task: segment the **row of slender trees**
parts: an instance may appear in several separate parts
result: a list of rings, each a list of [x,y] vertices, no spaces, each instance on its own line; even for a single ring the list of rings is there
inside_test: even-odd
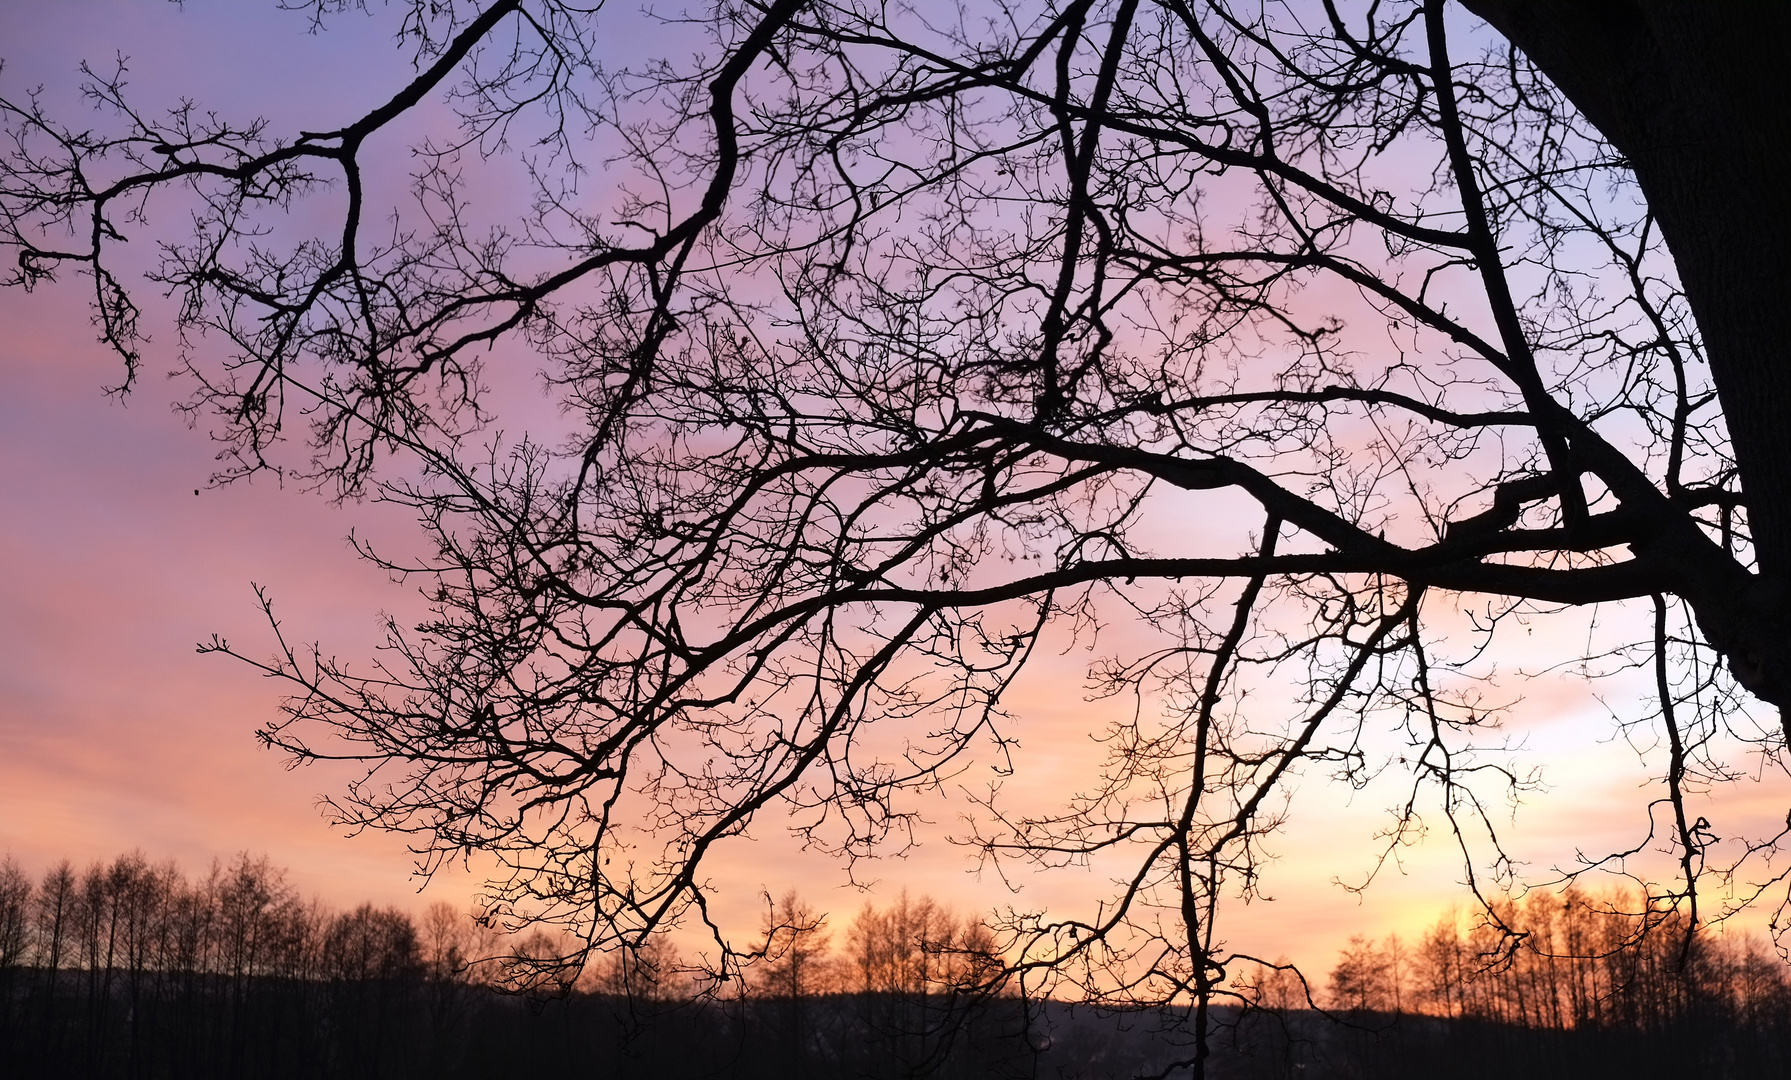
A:
[[[11,858],[0,863],[0,1060],[26,1062],[67,1075],[97,1077],[501,1076],[562,1067],[594,1075],[995,1075],[1024,1052],[1024,1010],[991,994],[1000,967],[989,929],[928,899],[903,895],[885,909],[866,904],[836,941],[825,917],[792,893],[767,907],[762,951],[748,958],[744,976],[716,985],[663,938],[544,981],[535,959],[565,955],[565,942],[502,934],[444,903],[433,904],[420,916],[365,904],[345,912],[302,897],[270,860],[242,854],[196,878],[134,852],[79,872],[64,861],[33,881]]]
[[[1378,943],[1361,936],[1353,937],[1329,975],[1328,1003],[1335,1010],[1474,1019],[1534,1029],[1618,1028],[1640,1030],[1670,1025],[1691,1009],[1716,1004],[1742,1017],[1769,1010],[1776,1016],[1791,997],[1791,973],[1782,957],[1753,935],[1690,934],[1681,909],[1652,907],[1626,891],[1595,894],[1571,888],[1564,893],[1532,892],[1524,900],[1496,900],[1490,911],[1466,924],[1457,913],[1446,914],[1411,944],[1394,935]],[[1283,976],[1273,993],[1285,1000],[1289,989]]]
[[[381,1074],[396,1030],[409,1024],[419,1003],[437,1028],[452,1022],[439,1000],[424,1003],[415,991],[427,985],[461,981],[469,938],[478,932],[444,904],[431,909],[420,925],[403,911],[364,905],[342,912],[305,899],[267,859],[241,855],[190,880],[171,862],[155,863],[135,852],[78,872],[65,862],[51,868],[35,886],[11,858],[0,864],[0,1057],[44,1062],[76,1075],[306,1075],[325,1072]]]
[[[1233,987],[1260,1009],[1246,1010],[1228,1029],[1233,1075],[1266,1078],[1373,1077],[1377,1080],[1446,1075],[1464,1080],[1535,1072],[1586,1077],[1753,1077],[1791,1072],[1791,967],[1758,937],[1691,931],[1684,911],[1620,890],[1600,894],[1573,888],[1495,902],[1471,919],[1448,913],[1413,939],[1352,937],[1322,986],[1308,986],[1291,967],[1261,967],[1237,980]]]
[[[767,906],[760,948],[739,977],[716,984],[663,939],[531,986],[531,957],[564,955],[564,943],[505,935],[440,902],[421,915],[367,905],[341,911],[303,897],[268,859],[240,855],[195,878],[135,852],[78,872],[64,862],[33,881],[10,859],[0,863],[0,1059],[87,1078],[517,1076],[553,1069],[598,1076],[860,1077],[1115,1075],[1176,1060],[1177,1010],[1094,1021],[1060,1003],[1024,1001],[1003,992],[1001,951],[989,927],[930,899],[903,894],[883,908],[869,904],[838,925],[792,891]],[[1778,1033],[1791,1032],[1791,967],[1755,938],[1687,934],[1684,916],[1623,893],[1568,891],[1499,902],[1473,921],[1450,913],[1412,940],[1352,938],[1323,986],[1309,986],[1293,967],[1262,967],[1230,984],[1246,1007],[1222,1011],[1228,1040],[1213,1069],[1233,1075],[1396,1075],[1463,1054],[1579,1056],[1594,1071],[1620,1053],[1723,1075],[1791,1063]]]

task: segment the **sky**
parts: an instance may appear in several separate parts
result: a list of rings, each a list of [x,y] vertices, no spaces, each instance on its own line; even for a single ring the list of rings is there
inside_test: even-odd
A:
[[[389,507],[331,502],[269,481],[211,487],[214,446],[172,411],[181,389],[161,376],[173,363],[166,329],[150,347],[143,379],[125,398],[104,393],[121,379],[120,361],[95,342],[79,280],[33,293],[0,292],[0,792],[0,848],[35,874],[65,856],[80,865],[135,848],[194,872],[239,850],[268,854],[301,891],[341,906],[366,901],[416,908],[438,898],[465,905],[478,876],[450,869],[423,890],[401,840],[385,835],[344,836],[316,806],[347,777],[324,765],[291,770],[252,736],[276,711],[282,691],[232,659],[196,654],[195,644],[220,634],[252,654],[273,647],[252,590],[266,587],[291,635],[348,658],[367,656],[377,642],[379,613],[413,610],[414,595],[350,552],[350,529],[394,552],[419,542],[413,524]],[[341,33],[307,36],[302,16],[261,3],[214,0],[8,0],[0,5],[0,93],[41,84],[66,108],[77,62],[130,51],[133,84],[145,100],[171,102],[183,94],[311,128],[330,127],[385,96],[402,71],[386,38],[351,20]],[[1507,728],[1517,764],[1544,767],[1543,784],[1505,824],[1510,850],[1540,879],[1552,865],[1634,843],[1654,780],[1633,743],[1616,733],[1610,717],[1638,715],[1634,677],[1591,685],[1571,669],[1521,678],[1581,649],[1588,613],[1539,622],[1508,664],[1506,690],[1522,699]],[[1375,865],[1375,836],[1398,792],[1384,785],[1352,794],[1315,776],[1301,786],[1262,900],[1226,913],[1234,947],[1323,968],[1351,933],[1414,935],[1448,908],[1465,904],[1459,860],[1440,834],[1409,850],[1362,896],[1337,884],[1359,880]],[[905,887],[965,910],[1063,905],[1101,894],[1107,883],[1095,869],[995,880],[946,839],[963,807],[941,798],[920,850],[871,868],[868,894],[846,886],[843,871],[769,828],[724,850],[712,866],[723,918],[745,929],[756,921],[761,894],[797,887],[820,909],[844,913]],[[1023,796],[1048,800],[1075,782],[1100,713],[1081,690],[1086,656],[1047,654],[1012,700],[1023,745],[1015,783]],[[1718,824],[1782,820],[1784,783],[1742,786],[1709,810]],[[1640,618],[1641,611],[1607,611],[1603,618]]]

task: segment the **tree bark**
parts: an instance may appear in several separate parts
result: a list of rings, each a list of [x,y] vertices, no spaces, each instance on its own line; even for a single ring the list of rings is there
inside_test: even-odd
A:
[[[1687,299],[1696,316],[1732,441],[1759,569],[1770,577],[1791,578],[1791,367],[1786,355],[1791,336],[1791,3],[1713,3],[1685,0],[1462,0],[1463,6],[1486,20],[1535,62],[1629,161],[1676,262]]]
[[[1730,435],[1759,575],[1743,595],[1689,596],[1713,645],[1724,651],[1743,686],[1782,708],[1791,704],[1791,501],[1791,190],[1791,3],[1760,0],[1714,4],[1687,0],[1460,0],[1527,55],[1625,157],[1632,168],[1674,260],[1700,333]]]

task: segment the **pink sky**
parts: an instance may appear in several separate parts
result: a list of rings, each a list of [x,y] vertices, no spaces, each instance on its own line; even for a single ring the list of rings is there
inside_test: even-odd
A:
[[[217,632],[253,651],[270,644],[250,583],[269,587],[292,634],[346,657],[365,656],[377,639],[376,613],[407,610],[411,594],[353,556],[344,540],[351,527],[400,549],[415,537],[408,521],[376,506],[341,506],[266,482],[209,490],[212,447],[169,410],[179,389],[160,377],[172,358],[152,347],[141,387],[122,404],[100,392],[120,378],[119,361],[94,343],[78,280],[34,294],[0,293],[0,734],[0,847],[35,872],[62,856],[83,863],[135,848],[194,870],[239,850],[268,853],[303,890],[340,905],[366,900],[412,906],[439,897],[462,903],[474,881],[452,874],[418,897],[402,842],[388,836],[343,837],[320,817],[314,799],[337,788],[344,774],[319,767],[290,772],[251,736],[275,712],[280,690],[229,659],[196,656],[193,645]],[[0,5],[0,85],[8,95],[37,82],[69,87],[76,60],[130,48],[143,97],[165,103],[181,92],[317,127],[340,122],[357,103],[375,102],[396,72],[387,41],[364,33],[305,37],[301,17],[251,3],[85,0],[79,3]],[[1294,827],[1276,843],[1268,902],[1229,910],[1232,944],[1266,955],[1288,954],[1321,970],[1350,933],[1415,932],[1462,897],[1457,859],[1440,837],[1413,850],[1360,901],[1333,883],[1365,874],[1393,788],[1350,794],[1312,775],[1297,798]],[[1610,711],[1638,715],[1635,679],[1591,686],[1570,671],[1530,681],[1511,724],[1520,762],[1546,766],[1547,790],[1529,799],[1507,831],[1511,848],[1542,877],[1549,865],[1628,843],[1640,824],[1651,778],[1609,722]],[[1047,655],[1015,699],[1023,745],[1016,788],[1024,798],[1056,798],[1086,775],[1100,708],[1082,700],[1084,654]],[[882,863],[876,897],[905,886],[968,911],[1006,904],[1060,907],[1104,892],[1098,871],[1019,878],[1020,895],[969,873],[969,856],[941,840],[964,807],[941,800],[928,844],[905,860]],[[771,827],[722,851],[713,869],[725,917],[745,929],[756,923],[758,893],[799,886],[820,908],[849,913],[864,901],[836,867],[803,853]],[[1735,789],[1710,814],[1720,831],[1784,817],[1785,784]],[[1506,673],[1578,651],[1586,633],[1583,616],[1540,622]],[[1640,608],[1605,618],[1646,617]]]

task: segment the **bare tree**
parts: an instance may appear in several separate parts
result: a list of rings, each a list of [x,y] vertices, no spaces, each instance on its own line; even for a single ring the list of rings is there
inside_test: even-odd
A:
[[[0,968],[9,969],[23,965],[32,942],[32,914],[33,886],[14,858],[9,855],[0,862]]]
[[[784,1075],[797,1078],[816,1072],[809,1063],[824,1050],[824,1034],[817,1022],[815,999],[840,991],[844,985],[842,965],[830,948],[832,933],[827,927],[827,914],[817,911],[793,889],[774,902],[767,896],[767,909],[762,925],[764,938],[763,953],[749,973],[749,985],[755,999],[753,1012],[774,1034],[771,1051]]]
[[[927,896],[911,898],[905,889],[894,902],[883,909],[867,903],[848,929],[844,960],[850,972],[848,986],[856,992],[858,1035],[868,1041],[873,1061],[879,1062],[872,1075],[928,1076],[947,1059],[955,1044],[976,1039],[972,1033],[995,977],[1001,973],[993,940],[978,920],[965,918]]]
[[[1353,935],[1330,975],[1330,1004],[1337,1010],[1395,1012],[1395,998],[1392,965],[1386,951],[1378,947],[1374,941],[1362,935]]]
[[[1675,851],[1682,875],[1649,902],[1695,905],[1701,875],[1777,884],[1776,835],[1743,840],[1730,860],[1686,798],[1726,777],[1751,744],[1778,765],[1782,725],[1751,720],[1752,701],[1791,701],[1787,428],[1778,188],[1790,142],[1759,117],[1788,115],[1772,64],[1701,81],[1730,44],[1783,40],[1784,8],[1601,5],[1600,50],[1578,50],[1590,16],[1475,0],[1523,52],[1442,0],[1346,8],[1093,0],[961,8],[807,3],[719,4],[663,25],[666,60],[605,55],[612,12],[546,0],[400,5],[416,78],[352,123],[283,134],[191,106],[150,114],[127,98],[122,76],[91,71],[88,96],[115,118],[110,133],[57,122],[32,96],[10,96],[0,218],[26,288],[71,270],[91,278],[100,330],[133,372],[142,359],[140,287],[112,268],[121,239],[152,234],[165,243],[149,284],[175,296],[191,408],[225,442],[228,477],[290,467],[340,496],[372,494],[413,508],[437,544],[433,558],[384,566],[421,580],[434,613],[417,628],[396,626],[371,673],[285,638],[263,667],[297,689],[263,739],[297,758],[354,758],[369,772],[334,804],[345,822],[414,833],[426,865],[474,849],[502,859],[494,912],[564,924],[595,948],[707,915],[702,860],[774,806],[816,847],[852,861],[910,836],[914,793],[953,779],[973,754],[1006,768],[1017,729],[1001,703],[1039,646],[1123,626],[1089,674],[1112,708],[1104,767],[1055,813],[1012,813],[991,790],[967,839],[989,858],[1051,865],[1124,855],[1132,870],[1096,913],[1014,920],[1006,949],[1021,980],[1069,979],[1108,1001],[1194,1001],[1197,1030],[1227,985],[1218,900],[1256,892],[1261,856],[1296,778],[1317,769],[1359,786],[1388,767],[1410,775],[1389,845],[1442,820],[1476,893],[1510,878],[1488,810],[1524,780],[1476,745],[1500,713],[1475,664],[1518,617],[1611,603],[1626,634],[1606,657],[1652,670],[1667,764],[1646,841]],[[420,146],[411,203],[371,204],[366,163],[404,153],[393,126],[434,96],[456,111],[460,135]],[[539,372],[565,411],[563,428],[517,434],[488,413],[487,381]],[[483,171],[533,184],[527,211],[483,221],[467,180]],[[192,212],[186,240],[155,224],[167,204]],[[310,441],[308,465],[273,454],[296,429]],[[332,210],[331,229],[291,240],[315,205]],[[1474,631],[1447,640],[1435,623],[1467,613]],[[1734,133],[1690,154],[1684,132]],[[317,0],[318,26],[352,6]]]
[[[780,900],[769,903],[763,926],[765,941],[763,957],[753,974],[755,990],[762,995],[799,1002],[836,990],[840,982],[837,965],[830,952],[831,932],[827,928],[827,915],[816,910],[793,890],[788,890]]]
[[[76,880],[69,862],[65,860],[46,871],[34,900],[33,910],[36,947],[36,964],[44,981],[42,992],[44,1004],[43,1025],[52,1036],[52,1047],[60,1051],[62,1042],[57,1024],[58,977],[66,958],[73,953],[73,935],[76,901]]]
[[[0,861],[0,1051],[11,1052],[24,1010],[21,1000],[28,995],[20,993],[21,984],[26,984],[26,967],[32,943],[32,914],[33,886],[11,855]]]

